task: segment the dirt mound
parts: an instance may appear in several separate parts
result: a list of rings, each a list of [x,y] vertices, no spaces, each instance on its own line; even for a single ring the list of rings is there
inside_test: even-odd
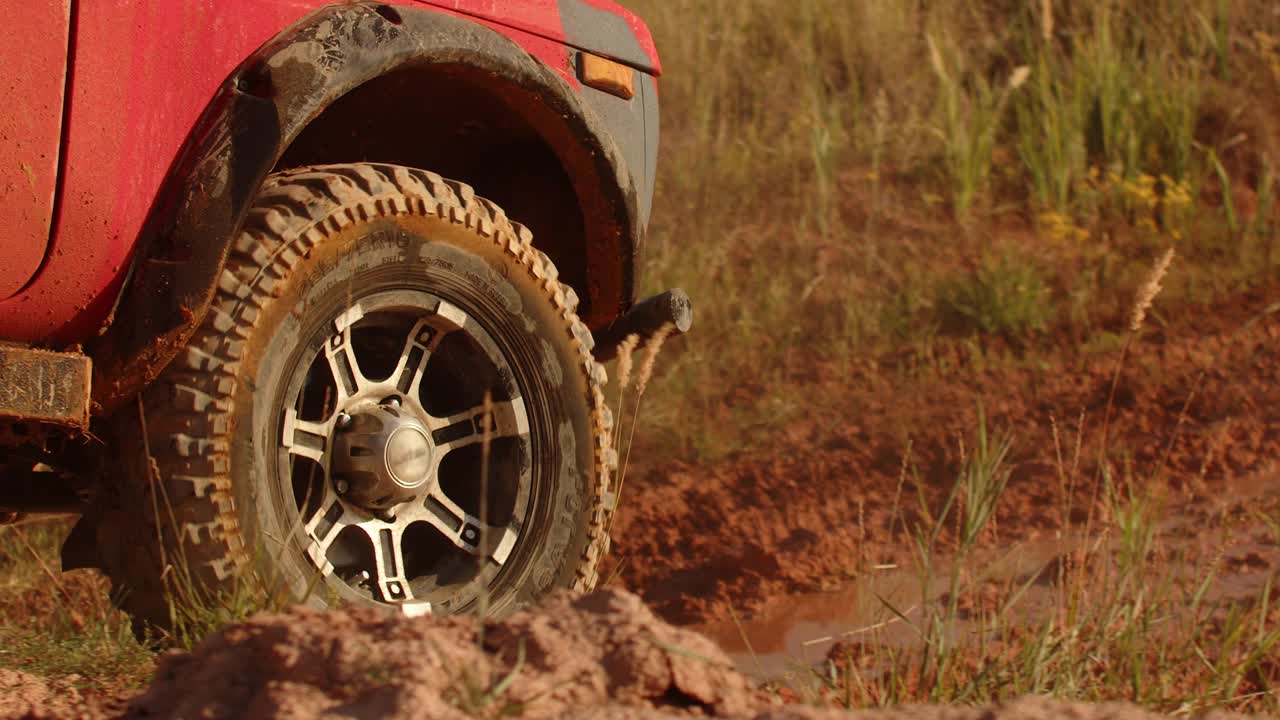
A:
[[[90,695],[83,694],[74,686],[75,677],[54,681],[17,671],[0,668],[0,718],[42,719],[47,718],[76,718],[92,720],[117,716],[121,708],[109,701]]]
[[[660,622],[638,598],[620,590],[607,590],[584,596],[560,595],[535,611],[524,611],[501,623],[484,625],[471,618],[405,618],[367,609],[322,613],[298,609],[287,614],[262,617],[218,632],[190,653],[165,656],[149,689],[131,703],[128,717],[303,718],[326,716],[400,718],[457,718],[521,711],[524,718],[561,717],[571,711],[611,706],[614,717],[624,717],[628,707],[741,717],[763,702],[747,679],[735,672],[725,654],[705,637]]]
[[[52,682],[22,673],[0,669],[0,718],[238,718],[442,718],[500,717],[641,720],[697,716],[762,720],[1012,720],[1145,720],[1161,717],[1126,704],[1091,705],[1030,698],[978,708],[913,706],[852,712],[782,705],[779,696],[762,692],[733,668],[724,653],[706,637],[661,622],[636,596],[615,588],[583,596],[563,594],[500,623],[482,623],[473,618],[409,618],[367,609],[323,613],[304,609],[253,619],[210,636],[191,653],[173,652],[163,657],[150,687],[128,703],[87,696],[75,689],[74,678]]]

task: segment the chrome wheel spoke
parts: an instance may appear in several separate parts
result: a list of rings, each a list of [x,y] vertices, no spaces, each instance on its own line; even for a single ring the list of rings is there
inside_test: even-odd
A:
[[[404,555],[402,549],[402,539],[404,526],[408,523],[389,523],[373,520],[359,524],[369,538],[373,546],[376,574],[374,580],[384,601],[398,603],[413,600],[414,597],[405,573]]]
[[[289,453],[307,458],[323,465],[324,455],[328,450],[329,424],[298,419],[296,410],[290,408],[285,414],[282,443]]]
[[[482,442],[487,433],[490,440],[527,435],[529,431],[527,412],[522,397],[510,400],[491,403],[486,414],[485,406],[481,405],[447,417],[429,419],[429,425],[437,452],[442,456],[453,450]]]
[[[304,527],[307,542],[306,553],[325,576],[334,570],[327,557],[328,551],[344,527],[351,525],[353,519],[335,493],[330,489],[329,484],[325,482],[322,499],[317,510],[307,521]]]
[[[429,523],[448,538],[457,547],[470,554],[491,559],[499,565],[505,564],[518,536],[518,532],[514,528],[489,525],[478,518],[469,514],[449,498],[437,487],[430,492],[425,500],[423,513],[419,517]]]
[[[334,320],[337,332],[326,340],[324,350],[340,401],[352,397],[369,384],[361,371],[355,355],[352,340],[352,326],[365,315],[361,305],[356,304]]]
[[[417,399],[425,370],[432,353],[437,349],[443,337],[452,331],[448,328],[443,329],[434,326],[425,318],[417,321],[409,333],[396,368],[390,377],[394,381],[396,389],[402,394]]]

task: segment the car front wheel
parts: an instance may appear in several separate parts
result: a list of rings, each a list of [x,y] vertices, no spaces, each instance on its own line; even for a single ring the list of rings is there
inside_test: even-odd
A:
[[[533,247],[530,233],[468,187],[424,171],[389,165],[355,164],[306,168],[274,175],[266,182],[235,243],[204,324],[139,404],[113,420],[122,460],[114,488],[118,502],[98,531],[102,560],[124,607],[146,623],[169,625],[175,580],[194,584],[212,598],[253,577],[320,606],[338,602],[395,606],[410,612],[506,611],[558,588],[591,589],[608,542],[606,501],[611,465],[610,416],[603,399],[604,372],[591,356],[591,335],[576,315],[577,295],[559,282],[550,260]]]

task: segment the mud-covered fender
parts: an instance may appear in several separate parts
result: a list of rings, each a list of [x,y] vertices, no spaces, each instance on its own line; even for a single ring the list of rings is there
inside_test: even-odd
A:
[[[193,130],[170,172],[141,233],[131,276],[110,325],[91,349],[95,364],[94,397],[101,411],[110,411],[154,379],[188,340],[208,308],[233,239],[261,183],[294,138],[331,103],[362,84],[392,71],[416,64],[464,65],[486,73],[508,93],[520,96],[530,122],[557,155],[574,184],[587,226],[588,290],[593,306],[616,314],[632,302],[635,252],[643,226],[639,185],[625,157],[609,134],[607,121],[568,82],[500,32],[470,20],[426,8],[346,3],[321,9],[286,30],[252,56],[224,83]]]

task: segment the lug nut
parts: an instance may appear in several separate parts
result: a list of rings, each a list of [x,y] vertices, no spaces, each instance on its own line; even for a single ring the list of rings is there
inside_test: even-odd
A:
[[[346,480],[342,479],[337,479],[334,484],[335,490],[339,495],[344,494],[349,490],[349,484]]]
[[[351,425],[352,421],[352,416],[345,412],[340,412],[337,418],[336,425],[338,429],[345,429]]]
[[[389,398],[384,402],[389,406],[397,408],[401,406],[401,401],[399,397],[394,396]]]

